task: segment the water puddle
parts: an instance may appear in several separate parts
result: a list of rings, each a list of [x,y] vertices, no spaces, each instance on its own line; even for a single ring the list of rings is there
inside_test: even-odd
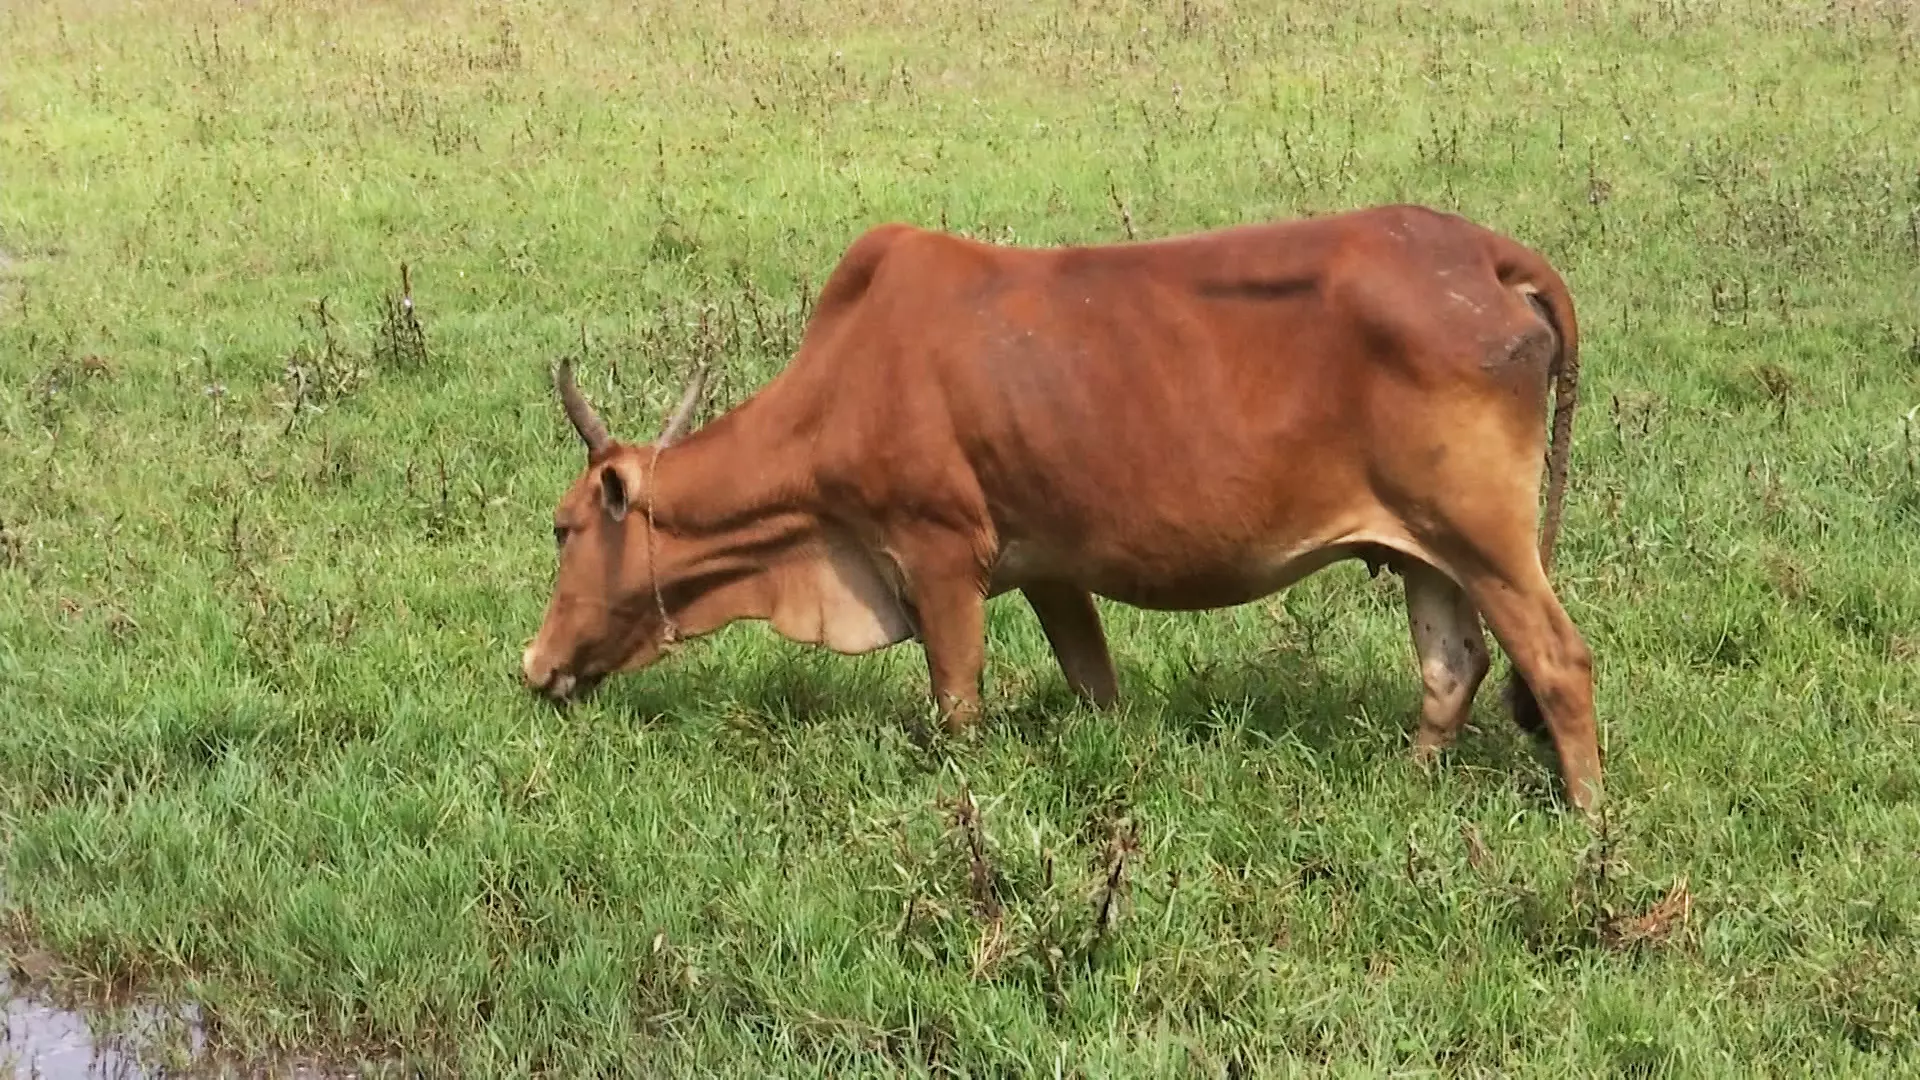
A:
[[[272,1062],[242,1063],[227,1059],[209,1046],[201,1011],[196,1004],[168,1005],[140,1001],[129,1005],[61,1007],[41,990],[59,966],[53,957],[35,949],[11,959],[0,949],[0,1008],[6,1022],[0,1040],[0,1080],[157,1080],[168,1077],[249,1075],[297,1080],[317,1080],[387,1074],[400,1066],[397,1060],[371,1059],[351,1068],[318,1059],[292,1057]],[[0,880],[0,913],[8,898],[4,880]]]
[[[175,1059],[186,1060],[201,1057],[206,1045],[197,1009],[142,1005],[94,1015],[58,1007],[24,989],[17,991],[0,962],[0,1002],[4,1002],[5,1038],[0,1043],[0,1076],[10,1075],[17,1080],[129,1080],[170,1075],[172,1071],[163,1065],[169,1046]]]

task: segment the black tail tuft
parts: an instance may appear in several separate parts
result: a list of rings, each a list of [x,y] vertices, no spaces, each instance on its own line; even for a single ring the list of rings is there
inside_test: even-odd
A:
[[[1517,670],[1510,673],[1504,692],[1505,701],[1516,725],[1534,738],[1545,738],[1548,734],[1548,726],[1536,696]]]

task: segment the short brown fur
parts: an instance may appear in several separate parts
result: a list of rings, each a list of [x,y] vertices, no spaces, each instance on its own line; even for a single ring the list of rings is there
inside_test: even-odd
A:
[[[1539,254],[1469,221],[1415,206],[1390,206],[1147,242],[1040,249],[995,246],[897,224],[872,229],[851,246],[827,282],[794,362],[751,398],[691,435],[637,446],[602,440],[568,375],[562,395],[592,454],[555,515],[561,566],[547,617],[522,662],[528,686],[557,698],[654,661],[669,643],[742,619],[763,619],[791,638],[854,654],[917,638],[925,648],[935,701],[954,730],[976,718],[984,660],[984,601],[1016,589],[1029,600],[1073,690],[1100,706],[1119,696],[1093,595],[1152,609],[1197,610],[1252,602],[1344,557],[1389,565],[1402,575],[1425,694],[1413,744],[1424,759],[1452,742],[1488,669],[1483,617],[1515,665],[1514,709],[1550,733],[1574,804],[1591,811],[1602,791],[1589,650],[1547,582],[1563,503],[1577,386],[1578,328],[1566,284]]]

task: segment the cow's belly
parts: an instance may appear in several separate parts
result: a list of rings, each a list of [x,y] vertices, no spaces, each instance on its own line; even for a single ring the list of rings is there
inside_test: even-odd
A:
[[[1006,545],[994,567],[991,591],[996,594],[1037,582],[1069,584],[1118,602],[1145,609],[1187,611],[1235,606],[1264,598],[1342,559],[1360,557],[1388,559],[1393,552],[1412,552],[1405,539],[1372,530],[1357,530],[1332,536],[1216,552],[1190,552],[1183,557],[1158,560],[1113,559],[1082,551],[1069,551],[1042,543],[1017,540]]]

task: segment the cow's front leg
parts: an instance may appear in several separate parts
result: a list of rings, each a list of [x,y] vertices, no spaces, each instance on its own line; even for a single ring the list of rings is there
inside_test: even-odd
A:
[[[955,735],[968,730],[978,718],[985,658],[985,620],[986,576],[967,544],[936,538],[902,546],[909,590],[927,660],[931,692],[947,731]]]
[[[1025,586],[1022,591],[1033,609],[1070,687],[1076,695],[1099,709],[1115,706],[1118,698],[1117,681],[1110,653],[1092,595],[1070,584],[1044,582]]]
[[[969,729],[978,718],[985,658],[984,625],[984,600],[977,589],[941,588],[921,602],[922,637],[928,665],[931,690],[948,733],[959,734]]]

